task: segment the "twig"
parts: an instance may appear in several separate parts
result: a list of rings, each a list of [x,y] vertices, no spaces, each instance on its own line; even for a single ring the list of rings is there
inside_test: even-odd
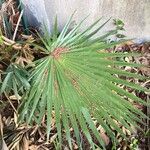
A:
[[[0,138],[3,137],[3,126],[2,119],[2,115],[0,113]]]
[[[4,91],[4,93],[11,106],[17,115],[17,110],[16,109],[12,103],[10,99]]]
[[[15,41],[13,41],[3,36],[0,37],[3,39],[5,45],[11,46],[15,49],[19,50],[22,49],[22,46],[18,44],[15,43]]]
[[[5,21],[4,19],[4,15],[2,13],[2,21],[4,29],[5,35],[8,36],[7,34]]]
[[[18,29],[21,19],[23,15],[23,10],[22,10],[19,17],[15,30],[13,37],[13,42],[15,40]]]
[[[15,42],[11,40],[4,36],[1,36],[1,38],[5,41],[10,44],[15,44]]]

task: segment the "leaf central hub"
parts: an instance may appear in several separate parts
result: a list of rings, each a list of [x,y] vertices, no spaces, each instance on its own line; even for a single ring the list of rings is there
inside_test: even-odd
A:
[[[68,51],[68,48],[58,47],[59,48],[55,48],[53,52],[50,54],[56,59],[60,58],[60,56],[63,52],[64,53]]]

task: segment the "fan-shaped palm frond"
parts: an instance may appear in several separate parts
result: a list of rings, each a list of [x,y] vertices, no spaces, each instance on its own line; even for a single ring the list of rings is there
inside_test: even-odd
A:
[[[117,60],[114,58],[136,55],[131,53],[127,54],[121,53],[108,53],[101,50],[103,50],[115,46],[123,41],[109,43],[106,39],[117,32],[116,30],[111,31],[95,39],[94,36],[107,22],[95,29],[94,29],[100,21],[101,19],[98,20],[88,28],[81,32],[78,32],[83,21],[75,27],[69,32],[68,32],[71,22],[72,17],[71,17],[58,37],[57,36],[57,28],[55,23],[55,30],[53,33],[52,38],[41,38],[45,46],[44,50],[47,56],[36,61],[35,62],[35,67],[31,70],[30,79],[31,88],[24,99],[20,111],[20,119],[26,119],[27,123],[31,123],[34,121],[40,123],[44,115],[47,114],[47,134],[48,140],[51,129],[52,110],[55,114],[56,125],[60,144],[62,140],[62,128],[65,128],[66,138],[71,149],[72,149],[72,144],[69,126],[72,126],[79,145],[81,141],[79,128],[81,128],[83,133],[88,140],[92,148],[95,149],[95,143],[94,143],[91,135],[91,131],[100,143],[101,148],[105,149],[105,145],[96,127],[93,122],[92,117],[94,117],[101,125],[113,141],[115,141],[115,136],[111,130],[113,128],[125,138],[126,138],[123,132],[118,126],[114,120],[116,120],[127,129],[132,130],[130,124],[131,124],[138,128],[137,122],[142,123],[142,118],[146,117],[141,111],[134,107],[130,101],[124,99],[122,95],[137,102],[147,105],[147,103],[121,88],[116,84],[122,84],[137,90],[146,91],[150,91],[140,86],[117,77],[115,75],[125,76],[130,77],[143,79],[142,76],[117,69],[118,66],[126,66],[139,67],[139,64],[129,63]]]

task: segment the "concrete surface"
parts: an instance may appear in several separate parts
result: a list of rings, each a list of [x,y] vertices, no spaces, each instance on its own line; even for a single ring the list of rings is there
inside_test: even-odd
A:
[[[43,23],[46,24],[50,32],[52,27],[53,21],[57,13],[59,28],[61,30],[69,17],[76,9],[76,13],[74,17],[74,23],[77,23],[82,20],[85,16],[90,15],[83,26],[83,27],[88,26],[92,23],[97,19],[103,16],[105,21],[109,17],[122,19],[125,24],[125,28],[126,30],[125,34],[130,38],[135,38],[138,40],[150,40],[150,0],[22,0],[22,1],[25,6],[25,14],[27,17],[29,21],[30,25],[35,26],[41,27],[42,29]],[[113,23],[111,22],[103,29],[102,33],[104,31],[111,30],[113,27]]]

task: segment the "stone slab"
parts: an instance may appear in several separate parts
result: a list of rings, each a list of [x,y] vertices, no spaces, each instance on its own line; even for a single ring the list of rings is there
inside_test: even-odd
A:
[[[117,18],[121,19],[125,23],[125,27],[126,31],[125,34],[130,38],[135,38],[138,40],[150,40],[150,0],[22,0],[23,3],[25,7],[25,14],[27,17],[29,21],[30,25],[34,26],[41,27],[45,24],[46,24],[49,31],[51,31],[53,22],[56,15],[57,15],[58,19],[59,30],[62,30],[63,27],[71,14],[76,10],[76,12],[73,20],[75,24],[82,20],[85,16],[90,15],[84,24],[82,28],[85,28],[85,26],[89,26],[92,23],[97,19],[103,16],[104,20],[111,17],[113,18]],[[113,28],[113,24],[111,21],[103,30],[102,32],[109,30]]]

